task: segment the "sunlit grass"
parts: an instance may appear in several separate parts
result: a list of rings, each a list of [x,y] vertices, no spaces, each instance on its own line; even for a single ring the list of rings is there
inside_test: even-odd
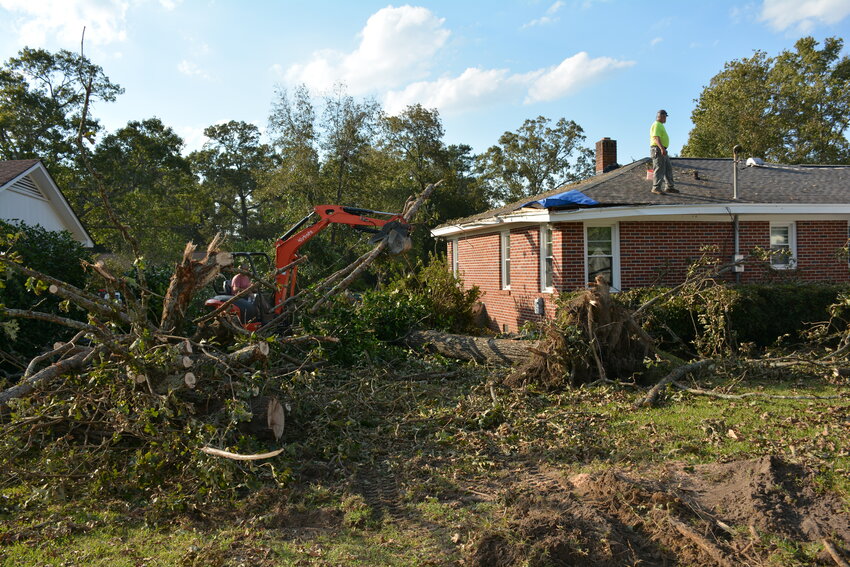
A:
[[[593,472],[616,466],[652,466],[672,460],[694,465],[775,455],[814,467],[822,490],[836,490],[850,504],[850,458],[846,441],[850,436],[850,404],[843,387],[824,380],[730,381],[722,377],[701,377],[699,386],[734,394],[757,391],[775,396],[845,396],[840,399],[802,400],[755,397],[734,400],[695,395],[668,388],[657,407],[635,409],[634,404],[645,392],[639,388],[606,386],[551,392],[530,388],[513,390],[500,386],[498,372],[471,365],[452,378],[438,381],[386,379],[379,375],[315,375],[301,394],[287,437],[293,490],[263,499],[263,504],[237,503],[218,521],[214,511],[205,511],[204,522],[146,523],[144,507],[124,504],[129,521],[120,505],[99,507],[95,502],[53,501],[55,491],[45,491],[42,499],[21,504],[24,491],[8,486],[0,496],[0,565],[36,565],[355,565],[433,565],[435,557],[447,563],[463,557],[463,545],[475,532],[506,530],[499,483],[525,463],[547,463],[567,472]],[[380,510],[356,489],[356,478],[378,473],[395,477],[397,489],[395,510]],[[333,512],[336,521],[296,533],[275,523],[272,505],[294,515],[320,510]],[[815,551],[774,541],[776,558],[807,561]],[[311,465],[330,472],[321,478],[309,478]]]

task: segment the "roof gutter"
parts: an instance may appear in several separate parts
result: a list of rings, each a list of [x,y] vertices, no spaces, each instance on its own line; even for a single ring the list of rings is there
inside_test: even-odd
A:
[[[479,232],[498,226],[512,224],[516,225],[533,223],[578,222],[605,220],[669,220],[673,217],[693,221],[719,221],[728,219],[730,215],[759,216],[793,215],[797,220],[804,220],[807,215],[822,219],[829,217],[835,220],[850,220],[850,203],[830,204],[798,204],[788,203],[774,204],[733,202],[733,203],[687,206],[679,205],[621,206],[613,207],[600,207],[563,211],[538,210],[515,213],[461,224],[441,226],[431,230],[432,237],[452,237],[464,234]],[[705,218],[714,216],[718,218]]]

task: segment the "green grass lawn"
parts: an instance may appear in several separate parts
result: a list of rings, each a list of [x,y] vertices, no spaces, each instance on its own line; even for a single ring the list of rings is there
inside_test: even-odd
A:
[[[532,388],[512,390],[498,386],[503,370],[470,365],[444,379],[412,380],[370,368],[349,372],[323,372],[303,379],[285,437],[287,450],[273,465],[290,473],[263,487],[245,487],[240,500],[230,505],[194,503],[181,513],[152,514],[150,502],[98,501],[73,491],[61,493],[61,479],[31,478],[23,485],[3,484],[0,499],[0,564],[7,566],[41,565],[118,566],[159,565],[446,565],[466,557],[475,533],[506,529],[505,509],[512,496],[504,490],[505,480],[549,465],[573,473],[595,473],[611,467],[649,467],[672,460],[695,465],[773,455],[815,468],[820,488],[838,492],[850,507],[850,398],[845,385],[812,375],[771,375],[770,380],[710,375],[700,378],[698,386],[733,394],[756,391],[775,396],[835,398],[831,399],[773,399],[759,396],[730,401],[668,389],[658,408],[632,408],[644,391],[633,387],[604,386],[549,393]]]

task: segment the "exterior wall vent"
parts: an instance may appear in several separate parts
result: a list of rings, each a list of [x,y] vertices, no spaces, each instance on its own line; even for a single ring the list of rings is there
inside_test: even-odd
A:
[[[45,196],[33,181],[27,176],[14,183],[10,188],[11,189],[26,195],[44,200],[47,200]]]

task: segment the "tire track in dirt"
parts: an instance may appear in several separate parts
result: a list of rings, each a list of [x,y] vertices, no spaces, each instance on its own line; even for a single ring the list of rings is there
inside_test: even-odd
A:
[[[400,504],[401,496],[396,476],[384,467],[367,470],[360,469],[355,473],[352,483],[353,492],[360,494],[373,513],[376,521],[383,521],[385,516],[394,521],[403,521],[409,516],[409,512]]]

